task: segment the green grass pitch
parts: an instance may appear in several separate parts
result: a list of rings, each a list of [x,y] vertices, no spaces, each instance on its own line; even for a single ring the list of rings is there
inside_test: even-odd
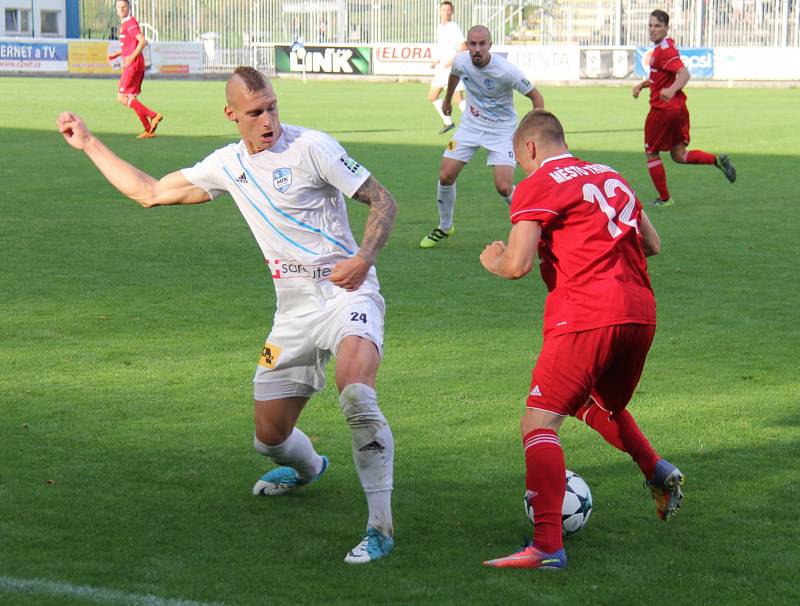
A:
[[[76,110],[114,151],[155,176],[192,164],[237,135],[223,115],[223,82],[146,81],[142,101],[166,115],[155,141],[140,141],[136,115],[117,104],[112,80],[1,78],[0,83],[0,177],[0,604],[29,606],[107,603],[92,592],[52,595],[42,589],[45,581],[179,600],[242,606],[253,604],[798,604],[800,412],[798,281],[800,89],[689,89],[693,147],[730,154],[740,175],[733,186],[714,168],[678,166],[664,157],[675,208],[647,209],[663,240],[663,251],[649,263],[659,308],[659,330],[631,410],[657,449],[687,473],[685,504],[673,524],[660,523],[635,465],[574,419],[561,432],[568,467],[585,477],[594,494],[594,512],[587,528],[566,541],[571,568],[561,575],[483,569],[481,560],[510,552],[530,530],[522,505],[524,471],[518,424],[540,335],[544,288],[537,274],[512,284],[483,272],[477,258],[485,243],[508,235],[507,213],[480,155],[458,180],[457,235],[438,249],[421,251],[416,243],[436,224],[435,187],[443,144],[424,84],[275,81],[283,121],[328,131],[394,193],[399,205],[397,226],[377,265],[387,306],[386,354],[377,389],[396,438],[396,551],[385,562],[350,568],[341,559],[362,533],[367,508],[351,460],[349,435],[331,385],[311,402],[299,423],[333,464],[325,480],[285,499],[254,499],[249,488],[269,465],[251,449],[251,377],[275,306],[272,285],[255,243],[230,197],[200,206],[143,210],[114,191],[85,158],[64,145],[54,126],[59,110]],[[574,154],[614,166],[629,179],[644,203],[655,197],[641,149],[647,99],[632,100],[629,88],[541,87],[548,107],[562,118]],[[353,231],[360,240],[366,208],[350,203]],[[32,589],[13,588],[13,579],[41,579]]]

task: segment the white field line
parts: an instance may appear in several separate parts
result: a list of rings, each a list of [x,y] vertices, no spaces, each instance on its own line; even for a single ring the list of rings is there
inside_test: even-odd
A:
[[[0,591],[55,596],[69,596],[106,605],[137,606],[225,606],[218,602],[200,602],[182,599],[168,599],[152,595],[134,594],[115,590],[83,585],[75,585],[65,582],[34,578],[30,579],[0,576]]]

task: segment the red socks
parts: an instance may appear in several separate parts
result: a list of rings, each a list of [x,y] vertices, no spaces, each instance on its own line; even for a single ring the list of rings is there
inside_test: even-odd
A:
[[[129,101],[128,106],[136,113],[143,125],[146,131],[149,131],[150,127],[151,127],[149,119],[156,116],[156,112],[154,112],[145,106],[135,98],[134,98]]]
[[[533,493],[531,502],[534,512],[534,544],[536,548],[549,554],[563,548],[561,515],[565,489],[565,465],[563,453],[557,433],[548,429],[536,429],[525,436],[523,440],[525,452],[526,474],[526,488]]]
[[[685,163],[690,164],[716,164],[716,155],[699,150],[687,151],[685,158]]]
[[[649,173],[661,200],[668,200],[670,197],[668,189],[665,170],[661,158],[653,160],[648,160],[647,164]]]
[[[610,418],[610,413],[602,408],[593,400],[589,400],[589,402],[579,409],[575,416],[577,418],[599,433],[610,444],[616,448],[624,452],[625,448],[621,439],[618,424]]]
[[[655,473],[656,465],[660,457],[640,429],[633,418],[628,411],[624,409],[613,414],[612,422],[616,422],[619,428],[619,434],[625,447],[624,450],[632,457],[639,467],[646,479],[651,480]]]
[[[624,409],[613,414],[603,409],[596,402],[592,401],[580,409],[575,416],[584,422],[603,436],[606,441],[618,449],[629,454],[636,462],[646,479],[651,479],[655,472],[656,463],[660,458],[629,412]]]

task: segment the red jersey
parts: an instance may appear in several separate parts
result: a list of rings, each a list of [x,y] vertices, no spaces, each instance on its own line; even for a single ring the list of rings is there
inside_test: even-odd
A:
[[[642,208],[632,189],[622,176],[606,165],[590,163],[565,154],[545,160],[538,170],[522,181],[513,193],[510,222],[536,221],[541,225],[542,233],[538,251],[541,275],[549,291],[545,306],[543,331],[545,335],[570,333],[608,326],[632,323],[655,325],[655,301],[648,274],[642,239],[638,227]]]
[[[673,40],[665,37],[660,44],[655,45],[650,58],[650,71],[649,75],[650,89],[650,101],[651,107],[659,109],[677,109],[686,104],[686,94],[680,89],[669,102],[662,101],[659,96],[661,90],[670,86],[674,83],[676,74],[684,65],[681,60],[679,52]]]
[[[123,58],[132,54],[138,45],[137,37],[141,32],[138,22],[130,15],[121,22],[119,30],[119,39]],[[139,55],[127,69],[136,70],[144,70],[145,65],[143,57],[141,53]]]

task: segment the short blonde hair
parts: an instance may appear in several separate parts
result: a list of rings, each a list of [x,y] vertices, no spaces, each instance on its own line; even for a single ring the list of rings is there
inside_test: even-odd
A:
[[[521,137],[527,137],[552,143],[561,144],[565,144],[565,136],[562,124],[554,114],[543,109],[536,109],[529,112],[524,116],[516,130],[514,137],[515,144]]]

